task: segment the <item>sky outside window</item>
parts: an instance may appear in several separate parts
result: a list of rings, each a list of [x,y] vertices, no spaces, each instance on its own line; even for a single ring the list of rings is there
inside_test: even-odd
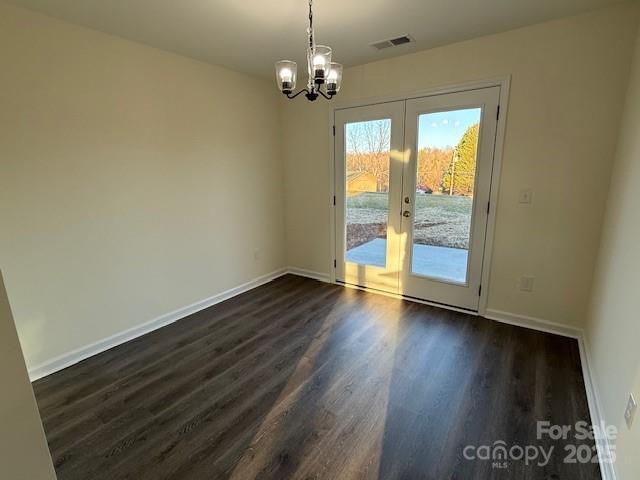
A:
[[[471,126],[480,122],[481,112],[481,108],[471,108],[473,109],[456,110],[424,114],[419,116],[418,150],[428,147],[444,149],[446,147],[455,147],[459,142],[466,130]]]

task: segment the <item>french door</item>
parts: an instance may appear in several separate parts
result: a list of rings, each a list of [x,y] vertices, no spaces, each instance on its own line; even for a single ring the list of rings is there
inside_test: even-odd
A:
[[[403,149],[404,139],[404,102],[391,102],[335,111],[336,181],[336,237],[340,240],[336,246],[336,278],[342,282],[394,292],[398,291],[400,275],[401,217],[402,178],[405,161]]]
[[[336,278],[340,282],[373,288],[470,310],[478,310],[487,223],[500,89],[493,87],[351,108],[335,110]]]

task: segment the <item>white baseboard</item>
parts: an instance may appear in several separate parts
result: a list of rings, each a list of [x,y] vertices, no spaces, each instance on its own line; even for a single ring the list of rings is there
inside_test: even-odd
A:
[[[603,413],[602,405],[596,380],[592,369],[586,336],[583,334],[578,340],[579,344],[583,375],[592,424],[599,426],[603,426],[607,425]],[[611,458],[615,458],[615,452],[607,437],[595,440],[598,453],[602,480],[616,480],[617,476],[615,468],[615,463],[607,460]]]
[[[199,311],[269,282],[287,273],[289,269],[283,268],[256,278],[248,282],[202,300],[165,314],[144,323],[67,353],[61,355],[28,369],[31,382],[46,376],[77,363],[85,359],[167,325]]]
[[[500,322],[535,330],[569,337],[577,339],[581,338],[582,334],[582,329],[575,327],[533,317],[497,310],[487,309],[483,317]]]
[[[287,272],[288,273],[309,278],[321,281],[326,283],[330,283],[330,276],[329,274],[317,272],[309,270],[302,269],[295,267],[288,267]]]

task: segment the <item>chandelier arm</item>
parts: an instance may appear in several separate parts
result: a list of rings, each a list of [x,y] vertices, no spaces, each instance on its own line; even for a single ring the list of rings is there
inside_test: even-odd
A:
[[[293,99],[302,94],[304,93],[307,94],[310,92],[306,89],[301,89],[301,90],[292,95],[293,94],[287,93],[286,95],[288,99]]]
[[[330,100],[333,98],[334,94],[328,93],[330,94],[326,94],[320,89],[318,89],[317,92],[321,94],[325,99]]]

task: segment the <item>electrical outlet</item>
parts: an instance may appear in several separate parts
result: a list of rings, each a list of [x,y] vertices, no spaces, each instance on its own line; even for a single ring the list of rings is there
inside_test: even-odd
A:
[[[628,400],[624,415],[625,421],[628,428],[630,429],[633,423],[637,405],[633,394],[630,394]]]
[[[261,256],[261,254],[260,249],[257,249],[257,247],[254,251],[254,261],[259,261]]]
[[[519,285],[519,289],[524,292],[533,292],[535,277],[529,276],[523,276],[520,278]]]
[[[524,204],[530,204],[532,203],[532,199],[533,193],[531,188],[525,188],[527,189],[522,189],[519,194],[519,203]]]

